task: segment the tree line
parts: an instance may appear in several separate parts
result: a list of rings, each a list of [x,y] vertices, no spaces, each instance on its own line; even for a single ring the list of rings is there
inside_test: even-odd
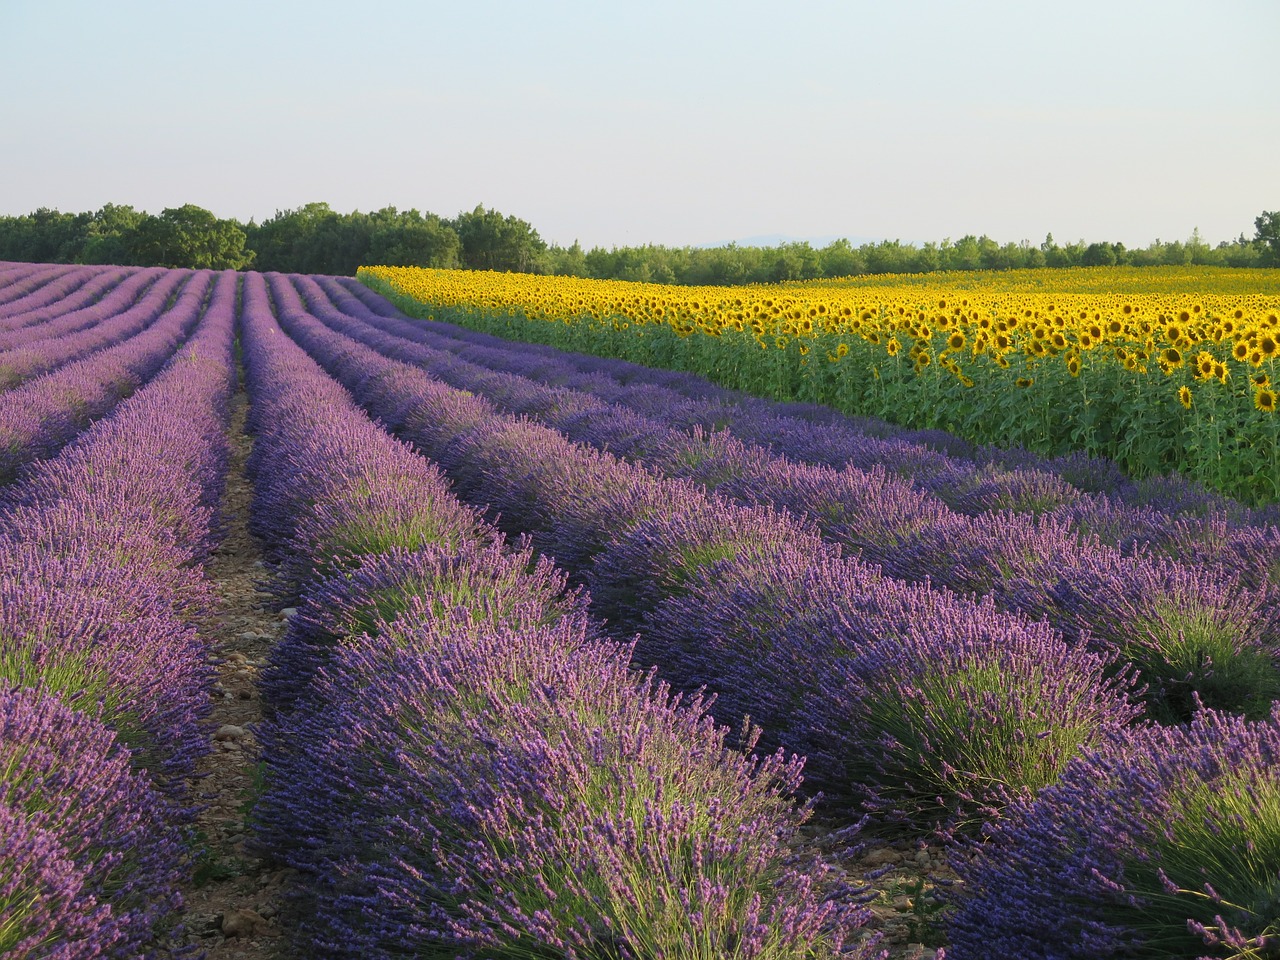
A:
[[[999,270],[1102,265],[1144,266],[1201,264],[1240,267],[1280,267],[1280,211],[1263,213],[1255,219],[1255,235],[1210,245],[1195,231],[1186,241],[1155,241],[1143,248],[1127,248],[1122,243],[1077,241],[1060,245],[1049,234],[1042,243],[1000,243],[984,235],[916,245],[893,240],[857,245],[843,238],[817,248],[804,241],[760,246],[678,247],[652,245],[610,248],[548,245],[529,222],[481,206],[452,218],[389,207],[373,212],[338,213],[322,202],[279,212],[261,223],[223,219],[192,203],[153,215],[126,205],[108,204],[98,211],[72,214],[44,208],[23,216],[0,216],[0,260],[277,271],[351,276],[365,264],[481,269],[683,284],[726,285],[829,278],[884,273],[924,273],[943,270]]]

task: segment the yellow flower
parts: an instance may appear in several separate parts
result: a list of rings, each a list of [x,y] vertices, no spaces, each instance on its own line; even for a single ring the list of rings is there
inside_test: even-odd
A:
[[[1201,351],[1197,358],[1197,365],[1196,375],[1197,379],[1210,379],[1214,374],[1214,367],[1215,359],[1211,354],[1206,351]]]
[[[1178,400],[1185,409],[1190,409],[1192,405],[1192,394],[1189,386],[1183,385],[1178,392]]]
[[[1256,408],[1261,411],[1268,413],[1272,413],[1276,412],[1277,406],[1277,396],[1276,392],[1268,388],[1264,388],[1256,391],[1254,397],[1254,403]]]

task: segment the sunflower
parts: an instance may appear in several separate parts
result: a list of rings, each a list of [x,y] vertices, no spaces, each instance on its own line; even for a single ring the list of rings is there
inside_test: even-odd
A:
[[[1081,362],[1078,355],[1072,355],[1067,359],[1066,364],[1067,369],[1072,377],[1079,377],[1081,370]]]
[[[1179,388],[1178,395],[1178,400],[1185,409],[1190,409],[1192,405],[1192,392],[1188,386],[1184,385]]]
[[[1027,388],[1033,385],[1035,379],[1031,378],[1018,377],[1014,384],[1020,388]]]
[[[965,346],[965,337],[963,332],[958,330],[951,333],[947,340],[947,348],[954,351],[959,351]]]
[[[1258,338],[1258,350],[1264,358],[1269,359],[1275,357],[1280,351],[1280,344],[1275,336],[1265,335]]]
[[[1256,391],[1254,397],[1254,403],[1256,408],[1262,412],[1271,413],[1276,412],[1277,406],[1277,396],[1276,392],[1269,388],[1264,388]]]
[[[901,346],[896,337],[889,340],[886,345],[886,350],[889,356],[895,356],[899,353]]]
[[[1214,368],[1215,360],[1213,356],[1206,351],[1201,351],[1197,358],[1196,368],[1196,375],[1197,379],[1210,379],[1214,374]]]

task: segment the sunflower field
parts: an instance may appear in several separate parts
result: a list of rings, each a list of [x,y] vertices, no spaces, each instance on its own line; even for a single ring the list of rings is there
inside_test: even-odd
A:
[[[1279,500],[1280,272],[1215,268],[1107,268],[886,276],[744,287],[688,287],[550,276],[376,266],[361,268],[359,278],[417,316],[446,321],[510,338],[700,374],[726,386],[775,399],[828,405],[850,414],[880,417],[911,428],[947,430],[975,443],[1023,447],[1045,456],[1077,452],[1111,459],[1136,477],[1178,471],[1225,493],[1256,503]]]

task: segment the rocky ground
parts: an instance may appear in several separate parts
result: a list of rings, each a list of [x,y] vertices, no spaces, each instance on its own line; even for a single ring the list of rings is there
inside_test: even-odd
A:
[[[258,770],[254,727],[263,718],[256,678],[270,647],[283,632],[287,618],[273,601],[259,546],[246,527],[252,490],[243,470],[252,442],[243,430],[248,401],[242,391],[235,399],[232,427],[232,463],[222,509],[229,527],[226,539],[205,567],[221,605],[204,629],[219,663],[213,717],[215,728],[213,752],[204,760],[194,792],[205,806],[197,822],[208,851],[196,869],[195,881],[187,892],[183,945],[200,947],[211,960],[265,960],[279,956],[281,941],[276,916],[289,871],[274,869],[246,852],[247,818]]]

